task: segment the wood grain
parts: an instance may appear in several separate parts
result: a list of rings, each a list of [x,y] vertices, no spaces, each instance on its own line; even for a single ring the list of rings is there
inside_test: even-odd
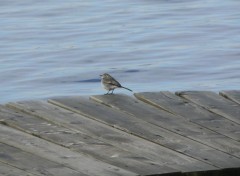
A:
[[[1,125],[0,128],[0,142],[8,145],[13,146],[22,150],[47,159],[48,160],[58,163],[75,170],[85,175],[113,175],[138,175],[127,171],[112,165],[105,163],[99,161],[89,156],[85,155],[75,152],[69,150],[63,147],[39,138],[23,132]]]
[[[200,126],[206,128],[233,139],[237,141],[240,141],[240,125],[217,114],[211,112],[193,103],[170,92],[147,92],[135,94],[135,95],[138,99],[158,108],[163,109],[173,114],[179,115],[181,116],[186,120],[199,125]],[[234,143],[238,145],[240,144]],[[207,135],[207,133],[204,134]],[[223,139],[224,140],[227,138]]]
[[[221,91],[219,94],[228,99],[240,105],[240,91],[239,90],[235,90],[233,91]]]
[[[230,165],[234,167],[238,165],[240,161],[239,159],[227,154],[214,149],[210,147],[184,137],[175,133],[169,131],[160,127],[149,123],[135,117],[122,112],[117,110],[89,100],[85,98],[79,97],[72,97],[70,98],[62,98],[52,99],[51,102],[77,113],[81,114],[97,121],[108,125],[112,125],[116,128],[135,135],[149,141],[154,142],[160,145],[178,152],[210,164],[219,167],[224,167]]]
[[[149,159],[154,163],[166,167],[162,172],[169,170],[169,168],[173,168],[176,170],[187,171],[207,169],[214,169],[215,167],[191,158],[184,155],[162,147],[156,144],[143,139],[124,132],[95,121],[95,120],[90,119],[83,116],[64,109],[45,102],[33,101],[29,102],[23,102],[15,104],[10,105],[14,107],[25,111],[25,112],[33,114],[39,117],[68,128],[79,131],[92,137],[121,149],[132,153],[136,156],[141,156]]]
[[[166,92],[154,92],[134,93],[135,97],[123,95],[98,95],[87,97],[76,96],[51,98],[47,101],[41,100],[15,102],[0,106],[0,175],[11,176],[21,175],[26,176],[61,176],[65,175],[76,176],[95,176],[102,175],[107,176],[170,175],[175,176],[179,175],[200,176],[225,175],[234,176],[240,172],[240,116],[239,91],[222,91],[218,94],[207,91],[186,91],[173,93],[165,91]]]
[[[240,124],[240,105],[225,98],[213,92],[205,91],[188,91],[184,92],[178,92],[177,94],[182,97],[198,105],[203,107],[212,112],[220,115],[236,123]]]

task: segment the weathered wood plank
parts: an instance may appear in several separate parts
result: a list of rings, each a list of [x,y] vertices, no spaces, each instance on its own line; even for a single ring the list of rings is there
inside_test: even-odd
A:
[[[67,176],[65,175],[73,176],[86,175],[76,171],[57,163],[55,163],[43,158],[23,151],[17,148],[1,143],[0,144],[0,161],[12,166],[22,169],[27,172],[41,176],[57,176],[55,175],[62,176]],[[17,174],[21,175],[20,173]]]
[[[221,116],[211,112],[184,99],[172,93],[168,92],[146,92],[144,93],[139,93],[135,94],[136,97],[141,100],[145,102],[161,109],[163,109],[174,114],[177,114],[192,122],[204,127],[212,130],[229,137],[238,141],[240,141],[240,125],[233,122]],[[224,128],[221,127],[224,126]]]
[[[60,98],[52,99],[51,102],[68,109],[98,121],[109,125],[135,135],[156,143],[163,146],[179,152],[189,156],[200,160],[218,167],[238,167],[240,163],[239,159],[225,153],[219,151],[207,146],[174,133],[155,125],[151,124],[127,114],[100,104],[81,97],[73,97],[69,98]]]
[[[122,169],[106,163],[101,162],[89,156],[84,155],[76,152],[70,151],[70,150],[42,139],[35,137],[31,135],[12,128],[6,126],[0,125],[0,142],[20,149],[44,158],[51,161],[62,164],[66,167],[71,168],[81,173],[88,175],[92,175],[96,176],[100,175],[117,176],[123,175],[130,176],[136,175],[137,174]]]
[[[221,91],[220,94],[221,95],[226,98],[236,103],[240,104],[240,90],[236,90],[232,91]]]
[[[11,109],[5,108],[4,114],[1,112],[1,117],[8,126],[14,127],[26,132],[30,133],[52,142],[71,149],[78,152],[93,156],[93,157],[108,163],[141,175],[145,175],[158,174],[163,173],[176,172],[176,170],[167,166],[163,166],[156,163],[148,159],[143,157],[142,155],[138,155],[128,152],[109,144],[82,133],[76,130],[70,129],[64,127],[45,120],[43,118],[39,118],[35,117],[37,116],[41,116],[39,109],[41,109],[46,112],[45,109],[49,109],[52,105],[48,103],[35,102],[31,101],[31,102],[16,103],[12,103],[7,106],[17,109],[17,108],[23,111],[27,109],[31,108],[31,111],[37,112],[37,114],[35,113],[36,116],[31,116],[22,113]],[[54,111],[54,109],[51,110]],[[18,117],[21,116],[21,118]]]
[[[190,171],[203,170],[212,170],[217,168],[215,167],[199,161],[192,158],[166,148],[164,148],[156,144],[121,131],[104,124],[96,122],[95,120],[90,119],[83,116],[61,108],[51,104],[44,102],[39,102],[34,101],[30,102],[24,102],[18,103],[18,107],[15,107],[33,115],[43,118],[56,124],[77,130],[88,135],[117,147],[118,147],[135,154],[138,156],[140,155],[153,161],[157,164],[164,166],[168,166],[184,172]]]
[[[153,124],[155,124],[162,127],[191,139],[207,145],[217,149],[235,156],[240,158],[240,143],[227,137],[220,134],[198,125],[188,121],[184,118],[167,113],[160,109],[155,108],[128,96],[122,95],[115,95],[113,96],[92,96],[91,98],[99,102],[128,113],[133,115],[138,118],[142,119]]]
[[[0,175],[3,176],[39,176],[41,175],[36,175],[25,171],[21,169],[8,165],[4,163],[0,162]]]
[[[231,101],[221,96],[220,96],[213,92],[205,91],[188,91],[184,92],[179,92],[176,94],[184,98],[195,103],[198,105],[203,107],[209,110],[210,111],[220,115],[236,123],[240,124],[240,107],[238,104]]]

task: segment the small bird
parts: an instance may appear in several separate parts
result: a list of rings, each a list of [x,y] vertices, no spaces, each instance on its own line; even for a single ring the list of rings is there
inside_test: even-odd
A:
[[[123,88],[127,90],[132,91],[131,89],[124,87],[115,79],[113,77],[106,73],[105,73],[101,75],[100,74],[101,80],[101,82],[103,86],[108,92],[105,94],[109,94],[110,91],[112,91],[111,94],[113,94],[114,89],[117,88]]]

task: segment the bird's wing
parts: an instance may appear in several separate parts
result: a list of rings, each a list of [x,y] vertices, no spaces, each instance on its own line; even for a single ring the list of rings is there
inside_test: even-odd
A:
[[[121,84],[112,77],[108,79],[103,80],[105,81],[103,82],[114,86],[121,87]]]

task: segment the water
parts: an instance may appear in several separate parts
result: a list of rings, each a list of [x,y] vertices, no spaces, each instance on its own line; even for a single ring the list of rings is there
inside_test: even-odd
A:
[[[51,0],[46,1],[38,0],[1,0],[0,5],[0,79],[1,83],[0,90],[0,103],[30,99],[42,99],[55,96],[105,94],[99,82],[99,74],[106,72],[110,73],[125,86],[132,89],[136,92],[170,90],[168,91],[191,90],[209,90],[214,91],[240,89],[240,0],[198,0],[194,1],[186,0],[101,0],[78,0],[59,1]],[[123,89],[114,91],[118,93],[130,93]]]

